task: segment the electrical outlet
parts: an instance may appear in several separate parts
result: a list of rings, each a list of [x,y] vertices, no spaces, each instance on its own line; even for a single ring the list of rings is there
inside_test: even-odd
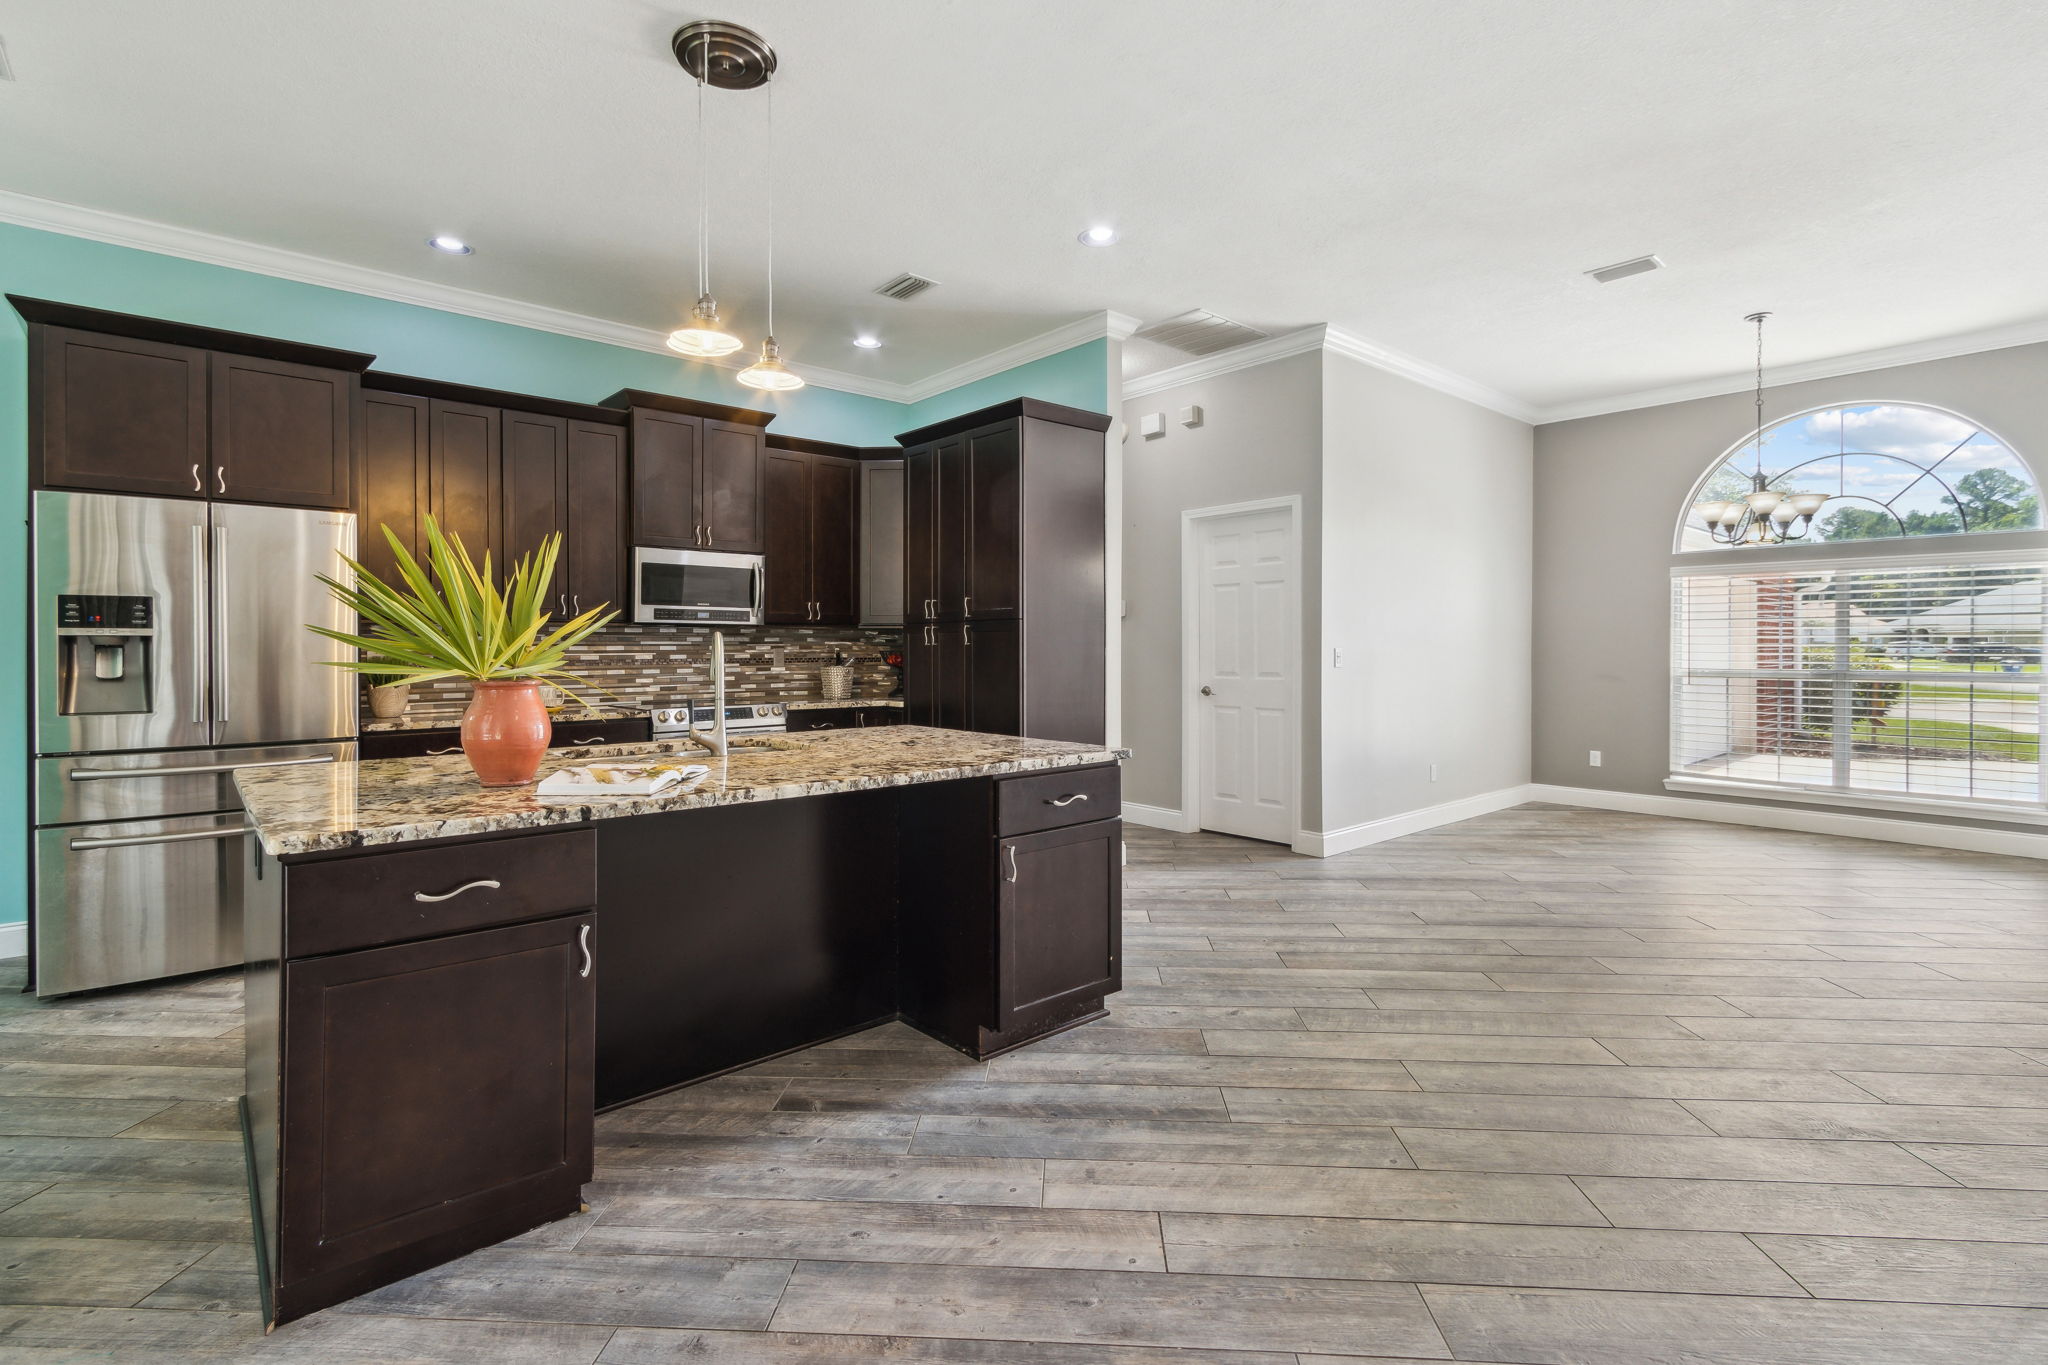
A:
[[[1601,751],[1597,750],[1589,750],[1588,765],[1595,768],[1601,767],[1603,760]]]

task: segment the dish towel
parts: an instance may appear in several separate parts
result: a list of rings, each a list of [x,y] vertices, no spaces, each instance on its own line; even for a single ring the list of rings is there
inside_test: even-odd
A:
[[[602,796],[641,797],[657,795],[694,783],[709,771],[706,765],[669,762],[633,762],[629,763],[595,763],[563,768],[551,774],[538,785],[537,794],[545,796]]]

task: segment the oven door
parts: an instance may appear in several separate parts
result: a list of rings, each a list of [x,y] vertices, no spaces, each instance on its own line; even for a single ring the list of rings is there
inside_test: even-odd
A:
[[[633,560],[634,622],[654,624],[760,624],[765,573],[763,556],[705,551],[635,547]]]

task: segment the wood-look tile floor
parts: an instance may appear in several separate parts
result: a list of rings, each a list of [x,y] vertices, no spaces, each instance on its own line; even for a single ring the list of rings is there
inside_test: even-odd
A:
[[[2048,1361],[2048,863],[1532,805],[1318,862],[1244,840],[1129,830],[1127,987],[1109,1020],[983,1065],[891,1025],[601,1118],[593,1211],[260,1337],[230,1101],[240,1086],[237,981],[224,977],[44,1006],[9,994],[0,1015],[0,1360],[609,1362],[914,1362],[930,1365],[1332,1365],[1345,1360],[1808,1365]]]

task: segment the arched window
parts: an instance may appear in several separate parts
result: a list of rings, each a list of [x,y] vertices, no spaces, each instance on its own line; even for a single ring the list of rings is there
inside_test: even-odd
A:
[[[2040,528],[2040,491],[2024,460],[1994,434],[1957,413],[1916,403],[1872,402],[1815,409],[1781,419],[1733,446],[1699,483],[1682,517],[1677,549],[1687,552],[1774,543],[1775,532],[1787,543],[1821,543]]]

